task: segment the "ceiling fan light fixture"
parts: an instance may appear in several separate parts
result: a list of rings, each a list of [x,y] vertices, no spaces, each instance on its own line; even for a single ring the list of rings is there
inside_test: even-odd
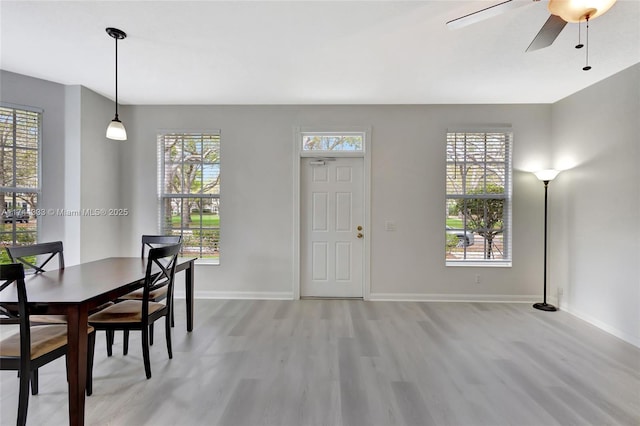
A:
[[[578,23],[585,20],[587,17],[592,20],[597,17],[605,13],[612,7],[616,0],[549,0],[548,5],[548,10],[554,15],[559,16],[567,22]]]

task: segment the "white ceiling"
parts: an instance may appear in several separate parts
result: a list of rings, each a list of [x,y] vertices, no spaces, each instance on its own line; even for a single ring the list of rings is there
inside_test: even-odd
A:
[[[584,73],[585,51],[574,49],[578,36],[577,24],[569,24],[551,47],[530,53],[524,51],[548,17],[546,1],[516,0],[525,2],[524,6],[471,26],[452,31],[446,28],[444,22],[499,2],[495,1],[172,1],[1,1],[0,6],[0,65],[2,69],[65,84],[80,84],[112,99],[114,94],[114,42],[104,31],[109,26],[123,29],[129,36],[119,43],[119,99],[122,104],[409,104],[476,103],[552,103],[640,61],[640,0],[619,0],[608,13],[591,22],[589,61],[594,69]]]

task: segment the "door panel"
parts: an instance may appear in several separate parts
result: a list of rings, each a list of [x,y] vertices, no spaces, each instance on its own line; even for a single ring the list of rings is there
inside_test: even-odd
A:
[[[329,160],[302,158],[301,166],[301,297],[363,297],[363,239],[359,234],[364,235],[364,231],[357,228],[364,225],[364,179],[363,158],[338,158]]]
[[[312,229],[317,232],[324,231],[328,231],[328,194],[324,193],[315,193],[311,196],[313,197],[312,214]]]

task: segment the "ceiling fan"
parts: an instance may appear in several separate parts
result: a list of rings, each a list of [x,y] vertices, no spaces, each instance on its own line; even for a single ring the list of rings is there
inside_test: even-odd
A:
[[[617,0],[548,0],[548,8],[551,15],[547,20],[526,50],[527,52],[549,47],[568,23],[574,23],[587,22],[587,30],[589,21],[603,14],[609,10]],[[530,3],[526,1],[507,0],[502,2],[458,18],[446,22],[447,27],[451,29],[457,29],[489,18],[513,9]],[[580,43],[575,48],[583,47]],[[541,0],[532,0],[536,2]]]

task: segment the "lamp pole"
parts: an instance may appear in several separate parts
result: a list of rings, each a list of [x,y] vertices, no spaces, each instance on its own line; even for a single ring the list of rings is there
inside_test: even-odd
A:
[[[548,183],[555,178],[560,171],[554,170],[543,170],[536,173],[536,177],[543,182],[545,191],[544,198],[544,254],[543,265],[544,269],[543,276],[543,303],[534,303],[533,307],[540,310],[547,311],[557,311],[556,307],[547,303],[547,236],[548,214]]]

